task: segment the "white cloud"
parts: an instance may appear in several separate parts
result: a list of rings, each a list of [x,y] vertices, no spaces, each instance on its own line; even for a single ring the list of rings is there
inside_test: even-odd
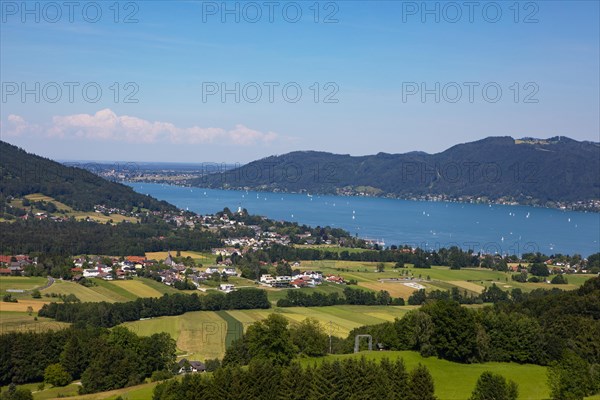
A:
[[[0,131],[3,135],[12,136],[44,136],[52,138],[69,139],[79,139],[136,143],[216,144],[247,146],[268,144],[283,138],[273,132],[263,132],[251,129],[241,124],[236,125],[233,129],[228,130],[221,128],[209,127],[205,128],[197,126],[182,128],[168,122],[150,121],[135,117],[125,115],[119,116],[109,109],[104,109],[92,114],[78,114],[63,116],[53,116],[51,123],[42,126],[30,123],[20,116],[12,114],[8,116],[7,123],[0,124]]]

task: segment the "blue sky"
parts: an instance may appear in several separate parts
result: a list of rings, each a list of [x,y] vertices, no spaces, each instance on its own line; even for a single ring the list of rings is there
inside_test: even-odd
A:
[[[210,162],[242,162],[295,150],[320,150],[354,155],[416,151],[439,152],[455,144],[498,135],[546,137],[564,135],[581,140],[599,140],[600,11],[598,1],[475,2],[471,11],[462,2],[352,1],[326,2],[261,2],[159,2],[77,2],[71,11],[59,2],[27,2],[25,11],[22,2],[2,1],[0,67],[2,93],[0,117],[2,139],[53,159]],[[231,90],[222,98],[222,88]]]

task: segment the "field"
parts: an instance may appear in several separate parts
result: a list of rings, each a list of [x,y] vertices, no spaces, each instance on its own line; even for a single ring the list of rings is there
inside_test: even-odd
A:
[[[181,257],[190,257],[196,261],[204,265],[216,264],[216,256],[211,253],[200,252],[188,251],[180,251]],[[166,250],[161,252],[147,252],[146,255],[147,259],[152,260],[165,260],[169,254]],[[172,257],[176,257],[176,252],[171,252]]]
[[[165,317],[161,317],[126,323],[122,325],[139,335],[148,336],[154,333],[161,332],[169,333],[176,341],[181,357],[186,357],[190,359],[201,359],[221,357],[224,353],[225,349],[225,339],[227,332],[227,322],[223,319],[215,312],[190,312],[179,316]]]
[[[36,321],[36,314],[29,315],[29,313],[20,311],[8,311],[2,310],[0,313],[0,318],[2,322],[0,325],[0,334],[10,332],[42,332],[48,330],[52,330],[61,329],[68,326],[70,324],[55,321],[53,319],[38,317]]]
[[[8,289],[20,290],[24,290],[28,291],[45,285],[48,280],[44,277],[26,277],[6,276],[2,276],[0,279],[0,291],[3,295]]]
[[[414,307],[358,306],[341,305],[337,306],[308,308],[301,307],[279,308],[264,310],[235,310],[215,312],[207,311],[192,312],[177,316],[162,317],[125,323],[123,325],[140,335],[148,336],[157,332],[167,332],[175,339],[181,356],[203,360],[207,358],[222,357],[227,344],[240,336],[243,330],[253,323],[266,318],[273,312],[283,316],[292,323],[298,323],[309,317],[317,319],[328,332],[335,336],[346,337],[351,330],[359,326],[376,324],[391,321],[401,316]]]

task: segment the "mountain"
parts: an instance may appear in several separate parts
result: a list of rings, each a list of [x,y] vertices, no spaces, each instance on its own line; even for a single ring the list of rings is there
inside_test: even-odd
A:
[[[353,156],[311,151],[299,151],[254,161],[239,168],[198,178],[189,182],[195,186],[218,188],[295,192],[351,194],[362,194],[408,198],[418,198],[436,196],[452,199],[477,198],[512,201],[528,204],[550,205],[557,202],[574,202],[600,199],[600,142],[581,142],[562,136],[547,139],[500,137],[491,137],[473,142],[456,145],[442,152],[434,154],[419,152],[396,154],[381,153],[365,156]]]
[[[21,197],[29,194],[40,193],[53,198],[79,211],[92,211],[95,205],[99,204],[128,211],[134,208],[146,208],[152,210],[170,210],[175,211],[176,207],[170,204],[136,192],[128,186],[108,181],[90,172],[80,168],[66,166],[57,162],[35,155],[28,153],[21,149],[8,143],[0,141],[0,195],[5,196]]]

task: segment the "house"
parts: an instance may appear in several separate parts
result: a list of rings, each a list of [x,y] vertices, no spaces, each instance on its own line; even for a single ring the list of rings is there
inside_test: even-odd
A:
[[[89,278],[96,277],[102,272],[98,269],[85,269],[83,272],[83,276],[86,278]]]
[[[210,267],[206,268],[206,273],[210,275],[216,272],[219,273],[219,269],[214,267]]]
[[[187,373],[204,372],[206,371],[206,368],[205,364],[199,361],[189,361],[185,358],[184,358],[178,362],[178,369],[179,367],[178,373],[181,374]]]
[[[220,284],[219,289],[220,290],[226,293],[229,293],[235,290],[235,286],[232,284]]]
[[[269,285],[276,281],[275,280],[271,275],[267,274],[263,274],[262,276],[261,274],[260,281],[262,283],[269,284]]]
[[[222,271],[222,273],[224,273],[229,276],[237,276],[237,273],[235,268],[224,268]]]

